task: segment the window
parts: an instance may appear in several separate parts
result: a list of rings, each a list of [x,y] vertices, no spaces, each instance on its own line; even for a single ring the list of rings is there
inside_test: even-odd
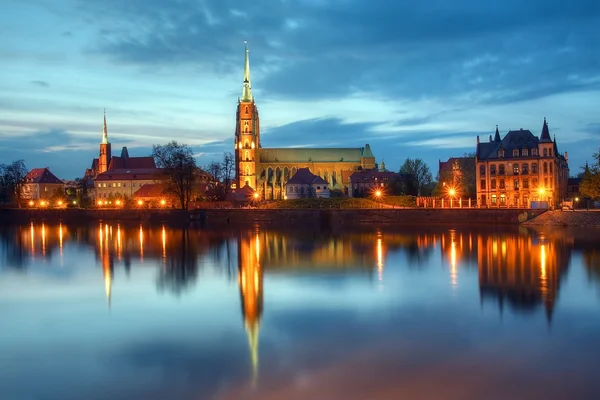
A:
[[[528,156],[528,149],[522,149],[522,156]]]
[[[247,151],[245,151],[245,160],[248,161],[249,161],[249,152]]]
[[[524,163],[523,165],[522,163],[522,169],[521,173],[524,175],[527,175],[529,171],[528,170],[528,164]]]
[[[518,149],[514,149],[512,154],[514,158],[515,157],[518,157],[519,155],[519,151]]]
[[[491,189],[496,189],[496,179],[491,179]]]
[[[251,167],[247,166],[245,168],[245,174],[246,176],[250,175],[250,168]]]
[[[121,182],[117,183],[117,186],[120,187],[121,187]]]
[[[543,170],[544,174],[547,174],[548,172],[548,164],[549,163],[545,162],[543,164]]]
[[[504,179],[500,179],[499,184],[499,188],[501,189],[505,189],[505,181]]]
[[[549,155],[552,156],[552,149],[549,149]]]
[[[499,166],[499,175],[505,175],[505,167],[503,164]]]
[[[319,186],[317,186],[317,190],[320,190],[322,188]]]
[[[481,190],[485,190],[486,188],[486,183],[485,179],[482,179],[480,182],[480,186]]]
[[[544,178],[544,187],[548,187],[548,178]]]
[[[533,188],[537,188],[538,184],[538,182],[537,178],[533,178],[535,179],[532,179],[532,182]]]
[[[497,195],[493,194],[491,197],[491,202],[493,205],[497,204]]]
[[[549,163],[549,173],[552,174],[553,174],[553,164],[551,163]]]
[[[544,147],[543,152],[544,157],[547,157],[548,155],[548,150],[549,149],[545,148]]]
[[[492,175],[496,175],[496,165],[491,165],[490,168],[490,174]]]
[[[485,176],[485,166],[483,165],[481,166],[480,167],[480,176]]]
[[[518,206],[519,204],[519,195],[515,195],[513,201],[514,206]]]
[[[514,164],[513,167],[513,173],[514,175],[518,175],[519,173],[519,164]]]
[[[506,203],[506,196],[505,194],[501,194],[500,197],[500,205],[505,205]]]
[[[523,182],[523,187],[524,189],[528,189],[529,187],[529,181],[528,179],[524,179]]]
[[[498,158],[503,158],[504,156],[504,149],[503,151],[502,149],[498,151]]]
[[[529,197],[526,195],[524,195],[523,198],[523,206],[525,207],[529,207]]]
[[[532,163],[531,168],[533,174],[537,174],[538,172],[537,167],[537,163]]]
[[[247,115],[248,111],[248,106],[245,106],[245,112]]]
[[[514,190],[519,190],[519,181],[520,180],[516,179],[514,181]]]
[[[538,154],[538,152],[537,148],[533,148],[531,151],[532,156],[537,156]]]
[[[125,183],[123,183],[123,187],[126,187],[128,185]]]

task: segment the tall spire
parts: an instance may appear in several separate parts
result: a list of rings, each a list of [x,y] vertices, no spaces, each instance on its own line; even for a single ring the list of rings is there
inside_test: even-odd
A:
[[[495,142],[499,142],[501,141],[499,132],[498,125],[496,125],[496,128],[494,140]]]
[[[546,120],[545,116],[541,135],[540,140],[542,142],[552,142],[551,138],[550,137],[548,126]]]
[[[244,78],[242,96],[241,101],[252,101],[253,99],[251,87],[250,74],[249,55],[249,51],[247,46],[247,42],[245,40],[245,55],[244,74]]]
[[[101,144],[108,144],[108,137],[107,128],[106,117],[106,113],[104,109],[104,114],[103,131],[102,140]]]

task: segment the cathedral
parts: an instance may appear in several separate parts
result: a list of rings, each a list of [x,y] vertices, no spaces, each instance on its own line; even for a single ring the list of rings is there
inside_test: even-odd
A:
[[[375,158],[368,144],[359,148],[263,148],[261,144],[259,114],[252,92],[250,80],[250,70],[248,50],[246,45],[245,50],[244,79],[242,93],[242,97],[238,99],[234,148],[236,169],[236,185],[240,188],[247,185],[258,192],[262,199],[285,199],[285,183],[301,168],[309,168],[310,172],[322,178],[328,183],[331,190],[340,190],[348,194],[349,177],[354,171],[376,169]]]

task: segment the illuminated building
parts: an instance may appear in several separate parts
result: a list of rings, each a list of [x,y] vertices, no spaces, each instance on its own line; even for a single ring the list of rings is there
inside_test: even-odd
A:
[[[551,140],[547,123],[545,119],[539,139],[528,130],[509,131],[502,140],[497,127],[494,139],[490,136],[489,142],[480,142],[477,136],[476,164],[477,202],[478,206],[503,207],[529,207],[531,201],[545,201],[551,207],[557,206],[559,201],[567,196],[567,186],[569,171],[567,153],[559,154],[555,138]]]
[[[242,235],[239,241],[238,252],[239,269],[238,274],[238,282],[240,290],[242,311],[244,319],[244,323],[248,338],[251,361],[253,382],[255,382],[258,376],[258,366],[259,338],[260,322],[263,310],[263,271],[260,258],[261,252],[261,241],[258,233],[251,235]]]
[[[375,158],[368,144],[361,148],[263,148],[261,144],[259,115],[251,87],[248,47],[245,51],[244,76],[242,97],[238,99],[234,145],[236,172],[236,184],[239,189],[246,185],[259,192],[261,199],[283,199],[285,192],[285,186],[290,178],[295,175],[299,168],[309,168],[310,172],[320,177],[326,181],[330,189],[336,189],[347,190],[348,182],[343,181],[343,176],[349,176],[348,172],[364,169],[375,169]]]
[[[62,181],[53,174],[52,174],[48,168],[33,168],[24,178],[24,182],[21,190],[23,199],[31,200],[46,199],[51,199],[57,190],[62,194],[64,194],[65,185],[63,181]]]

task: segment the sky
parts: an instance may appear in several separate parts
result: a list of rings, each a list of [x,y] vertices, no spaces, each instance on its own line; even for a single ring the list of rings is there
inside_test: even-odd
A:
[[[48,167],[61,179],[81,177],[99,151],[104,108],[114,155],[127,145],[130,156],[149,156],[152,146],[174,140],[191,146],[200,166],[222,158],[223,152],[233,150],[236,106],[243,80],[244,40],[248,41],[253,92],[260,114],[263,147],[313,146],[324,147],[357,147],[369,143],[379,163],[383,159],[388,169],[397,170],[407,157],[424,159],[436,176],[438,160],[475,151],[477,134],[485,141],[498,124],[502,136],[511,129],[528,129],[539,136],[545,116],[560,152],[568,152],[572,176],[600,147],[600,3],[596,0],[503,0],[423,1],[343,0],[257,0],[250,2],[227,0],[1,0],[0,34],[0,164],[23,158],[28,168]]]

